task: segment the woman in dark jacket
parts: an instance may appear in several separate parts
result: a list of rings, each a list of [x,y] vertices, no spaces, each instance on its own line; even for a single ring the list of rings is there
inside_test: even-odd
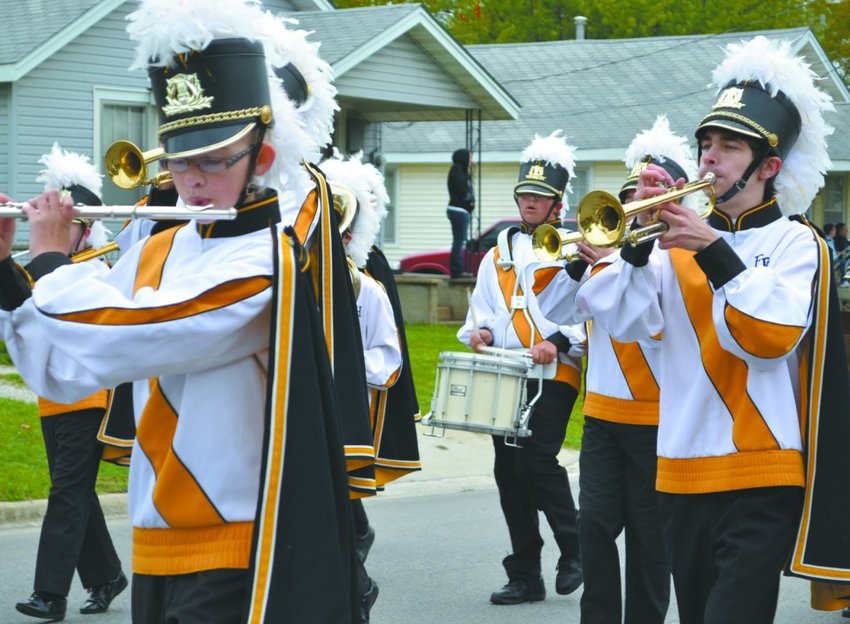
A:
[[[464,149],[456,149],[452,156],[453,165],[450,169],[447,180],[449,196],[449,201],[447,209],[447,216],[451,224],[453,241],[451,249],[450,268],[451,277],[456,278],[464,275],[464,269],[462,257],[462,248],[465,243],[469,227],[470,215],[474,209],[475,199],[470,171],[472,163],[471,151]]]

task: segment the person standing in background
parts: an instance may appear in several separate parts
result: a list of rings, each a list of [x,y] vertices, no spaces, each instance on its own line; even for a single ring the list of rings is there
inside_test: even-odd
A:
[[[452,278],[472,275],[466,272],[462,256],[462,248],[466,241],[469,227],[470,216],[475,207],[475,198],[470,171],[472,164],[472,153],[467,149],[462,148],[454,151],[452,155],[452,166],[449,172],[447,182],[449,197],[449,203],[447,207],[447,216],[450,222],[452,231],[452,242],[450,262],[450,273]]]

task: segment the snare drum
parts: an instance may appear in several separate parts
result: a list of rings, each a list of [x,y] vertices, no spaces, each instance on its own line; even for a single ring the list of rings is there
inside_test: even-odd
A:
[[[422,424],[451,429],[486,433],[514,438],[532,435],[527,426],[528,411],[526,407],[526,381],[531,363],[528,358],[506,355],[490,355],[461,352],[441,352],[439,356],[434,393],[431,404],[431,412],[422,419]]]

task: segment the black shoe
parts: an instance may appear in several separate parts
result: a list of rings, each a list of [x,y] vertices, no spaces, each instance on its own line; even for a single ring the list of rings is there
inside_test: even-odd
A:
[[[850,618],[850,607],[846,607],[842,609],[841,616],[844,618]]]
[[[579,559],[571,559],[569,560],[560,560],[556,568],[556,593],[563,595],[570,594],[579,588],[583,582],[583,577],[581,565]]]
[[[544,583],[542,577],[535,580],[519,579],[511,580],[503,587],[499,590],[492,593],[490,599],[491,603],[501,605],[510,605],[519,604],[525,602],[532,602],[544,600],[546,595]]]
[[[369,624],[369,614],[373,605],[377,599],[379,591],[378,585],[373,579],[369,579],[370,583],[369,589],[365,592],[361,598],[361,624]]]
[[[128,582],[127,578],[123,572],[119,572],[119,575],[113,580],[89,589],[90,596],[80,609],[80,613],[85,614],[96,614],[106,612],[114,598],[122,592],[128,586]]]
[[[16,609],[21,613],[26,615],[51,621],[60,621],[64,619],[66,611],[67,602],[65,597],[46,598],[39,592],[35,591],[28,600],[16,603]]]
[[[366,559],[367,558],[371,547],[375,539],[375,532],[371,525],[369,525],[366,534],[359,536],[355,536],[355,549],[358,557],[362,563],[365,563]]]

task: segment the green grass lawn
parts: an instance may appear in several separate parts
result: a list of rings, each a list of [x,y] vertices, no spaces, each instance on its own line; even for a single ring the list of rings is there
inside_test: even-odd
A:
[[[36,404],[10,399],[0,398],[0,475],[0,501],[17,501],[47,498],[50,486],[46,456]],[[101,493],[124,492],[127,486],[127,469],[102,462],[96,490]]]
[[[36,405],[0,397],[0,501],[16,501],[46,498],[50,487],[46,457]],[[458,326],[414,324],[406,326],[413,372],[421,414],[429,412],[435,378],[438,355],[441,351],[465,351],[466,349],[455,337]],[[127,469],[102,462],[97,487],[99,493],[124,492],[127,486]],[[566,446],[579,449],[583,420],[580,398],[573,409],[565,442]],[[15,373],[0,374],[4,383],[23,384]],[[0,363],[10,364],[4,346],[0,342]]]
[[[411,362],[420,410],[423,415],[429,411],[436,377],[436,369],[439,353],[443,351],[469,351],[466,347],[457,340],[456,335],[459,326],[448,325],[407,324],[406,331],[411,358]],[[583,422],[582,406],[583,402],[581,395],[573,408],[566,435],[565,446],[578,449],[580,445]]]

